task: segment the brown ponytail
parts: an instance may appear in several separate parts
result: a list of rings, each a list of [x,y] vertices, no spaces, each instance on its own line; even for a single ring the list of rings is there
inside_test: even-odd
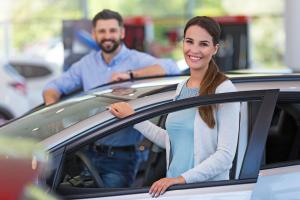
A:
[[[206,72],[203,80],[202,80],[200,92],[199,96],[205,95],[214,94],[217,87],[223,82],[228,79],[223,73],[219,71],[219,69],[217,65],[214,61],[215,60],[211,59],[209,66]],[[200,106],[198,110],[200,115],[202,119],[210,128],[214,128],[216,122],[214,118],[213,109],[214,111],[215,107],[216,106],[210,105],[206,106]]]

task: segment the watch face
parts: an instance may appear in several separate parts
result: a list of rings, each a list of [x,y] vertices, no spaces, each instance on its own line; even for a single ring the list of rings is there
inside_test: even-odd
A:
[[[129,88],[121,87],[122,88],[117,88],[113,89],[112,94],[119,96],[124,96],[128,95],[130,96],[134,95],[134,94],[136,91],[137,90],[133,88]]]

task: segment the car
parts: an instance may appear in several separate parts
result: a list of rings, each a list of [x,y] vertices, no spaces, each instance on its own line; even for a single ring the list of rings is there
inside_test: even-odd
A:
[[[10,200],[21,199],[36,199],[53,200],[57,199],[53,194],[49,194],[43,189],[42,185],[36,184],[37,178],[47,172],[46,168],[47,158],[46,159],[47,154],[42,148],[37,146],[33,140],[27,139],[18,140],[14,138],[0,137],[0,143],[1,147],[0,152],[0,172],[1,178],[0,183],[1,191],[0,195],[0,199]],[[15,177],[13,182],[11,179],[11,174]]]
[[[54,79],[60,75],[62,71],[61,67],[54,63],[49,62],[44,59],[40,58],[35,58],[25,57],[19,56],[21,57],[11,57],[7,63],[10,67],[15,69],[26,81],[27,85],[27,93],[29,103],[31,109],[43,103],[42,93],[43,89],[48,82]]]
[[[22,115],[30,109],[29,104],[27,97],[27,88],[26,81],[13,69],[5,64],[3,61],[0,65],[0,125],[16,117],[20,117]]]
[[[83,94],[77,95],[50,106],[43,107],[7,124],[0,128],[0,135],[4,136],[35,139],[37,143],[43,146],[53,161],[49,168],[49,177],[41,177],[41,182],[45,182],[50,189],[65,199],[153,199],[148,193],[150,185],[156,180],[165,176],[166,168],[164,150],[145,139],[138,144],[140,151],[149,151],[148,157],[141,163],[134,183],[128,188],[104,188],[101,182],[101,178],[90,160],[83,152],[98,140],[112,135],[117,131],[145,120],[149,120],[163,128],[167,114],[180,110],[207,105],[219,105],[236,102],[240,104],[239,135],[237,150],[230,172],[230,180],[204,182],[171,186],[161,198],[166,199],[292,199],[300,196],[300,164],[299,160],[300,140],[300,74],[277,75],[263,75],[234,75],[229,77],[239,91],[228,93],[216,94],[173,101],[176,84],[188,77],[178,76],[130,81],[103,86]],[[109,112],[107,108],[111,103],[127,100],[136,110],[135,114],[119,120]]]

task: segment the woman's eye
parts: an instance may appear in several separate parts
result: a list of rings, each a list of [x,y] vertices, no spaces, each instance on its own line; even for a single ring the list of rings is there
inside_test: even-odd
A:
[[[200,46],[204,46],[204,47],[208,46],[208,43],[200,43]]]

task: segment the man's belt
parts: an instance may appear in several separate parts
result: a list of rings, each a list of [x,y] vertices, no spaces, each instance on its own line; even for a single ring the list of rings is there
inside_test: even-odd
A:
[[[134,145],[124,146],[118,146],[102,145],[95,145],[95,150],[100,153],[101,151],[101,153],[118,152],[134,152],[136,149]]]

